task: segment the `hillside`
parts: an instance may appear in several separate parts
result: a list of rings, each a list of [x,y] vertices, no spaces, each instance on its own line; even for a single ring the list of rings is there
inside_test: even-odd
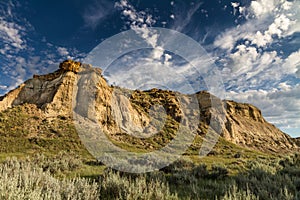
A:
[[[108,85],[106,81],[102,76],[100,69],[94,68],[90,65],[72,61],[61,62],[59,69],[51,74],[43,75],[36,75],[14,90],[0,98],[0,105],[1,117],[0,124],[1,152],[10,152],[12,148],[16,152],[21,147],[30,151],[41,148],[56,151],[63,148],[79,151],[83,154],[87,153],[77,134],[76,123],[86,121],[95,122],[115,145],[135,151],[150,152],[161,148],[171,141],[185,126],[193,138],[197,135],[206,141],[209,132],[220,132],[222,137],[227,141],[245,148],[270,153],[281,153],[298,151],[299,147],[293,139],[265,120],[259,109],[251,105],[220,99],[204,91],[191,95],[186,95],[171,91],[152,89],[148,91],[133,91]],[[198,105],[196,110],[193,99],[197,99]],[[201,144],[196,144],[192,141],[194,147],[201,148]],[[22,140],[20,145],[17,140]]]

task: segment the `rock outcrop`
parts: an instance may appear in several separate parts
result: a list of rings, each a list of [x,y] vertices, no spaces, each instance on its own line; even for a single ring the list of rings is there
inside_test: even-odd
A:
[[[61,63],[60,62],[59,68],[66,71],[70,71],[76,73],[78,73],[80,71],[81,67],[81,63],[76,61],[68,60],[65,61]]]
[[[225,101],[227,110],[226,115],[227,121],[226,119],[225,128],[223,133],[223,137],[227,140],[239,145],[246,147],[260,150],[265,151],[276,152],[282,150],[286,150],[297,149],[297,145],[293,142],[292,138],[281,131],[273,125],[267,122],[263,117],[260,110],[254,106],[249,104],[239,103],[232,101]]]
[[[18,96],[19,94],[25,86],[27,84],[23,83],[25,84],[22,84],[17,88],[16,89],[11,91],[5,95],[1,97],[0,98],[0,112],[12,107],[14,101]]]
[[[294,138],[294,140],[299,147],[300,147],[300,137],[296,138]]]
[[[182,106],[180,102],[185,102],[184,105],[190,105],[192,96],[180,94],[175,92],[157,89],[153,89],[148,91],[133,91],[121,88],[109,86],[106,81],[101,75],[102,71],[89,65],[78,62],[68,60],[61,63],[58,70],[53,73],[45,75],[36,75],[17,88],[6,95],[0,98],[0,111],[16,106],[26,104],[33,104],[45,114],[49,118],[57,116],[65,116],[72,118],[75,114],[99,124],[100,128],[108,134],[114,141],[131,143],[133,145],[140,145],[141,148],[152,149],[160,147],[153,145],[153,141],[162,145],[173,138],[179,128],[179,124],[186,126],[194,126],[189,128],[195,130],[196,133],[202,136],[206,135],[209,126],[216,130],[220,130],[221,134],[225,139],[238,145],[253,149],[270,152],[285,152],[299,150],[295,140],[278,129],[264,119],[259,109],[249,104],[238,103],[233,101],[222,100],[204,91],[194,94],[198,101],[199,109],[196,111]],[[192,124],[188,124],[187,116],[191,116],[196,120],[199,115],[198,121]],[[158,142],[151,133],[158,133],[162,138]],[[129,132],[135,135],[128,135]]]

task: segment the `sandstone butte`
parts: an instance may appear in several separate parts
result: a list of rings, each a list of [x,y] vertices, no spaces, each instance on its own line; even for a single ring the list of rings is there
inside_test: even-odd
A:
[[[101,74],[103,72],[98,68],[94,68],[90,65],[70,60],[66,60],[59,65],[59,69],[52,73],[44,75],[34,75],[33,78],[26,81],[17,88],[11,91],[4,96],[0,98],[0,112],[1,112],[14,106],[26,104],[33,104],[44,114],[49,118],[57,116],[73,116],[73,108],[80,115],[95,121],[115,139],[123,139],[117,136],[119,132],[126,132],[126,130],[142,130],[146,125],[150,132],[155,130],[157,126],[151,126],[151,119],[148,114],[152,105],[158,104],[162,105],[168,115],[176,122],[183,122],[186,114],[180,108],[180,104],[177,97],[184,99],[185,103],[189,104],[189,96],[175,92],[157,89],[153,89],[148,91],[132,91],[108,85],[107,82]],[[194,127],[195,133],[204,137],[212,119],[219,124],[214,125],[220,127],[220,134],[224,139],[240,146],[265,152],[281,153],[293,151],[299,151],[297,140],[284,133],[273,125],[267,122],[263,117],[260,110],[253,105],[226,100],[222,100],[205,91],[202,91],[195,94],[199,104],[199,113],[193,113],[200,116],[198,125]],[[117,95],[121,92],[130,94],[130,100],[123,95]],[[220,106],[212,106],[212,102],[216,103]],[[223,113],[223,117],[219,116]]]

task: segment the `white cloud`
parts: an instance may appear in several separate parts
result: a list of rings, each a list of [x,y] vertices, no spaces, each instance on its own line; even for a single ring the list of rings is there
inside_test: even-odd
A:
[[[279,81],[288,75],[298,77],[299,79],[300,71],[300,50],[292,53],[286,58],[284,59],[279,56],[276,51],[264,52],[259,52],[256,48],[252,47],[248,47],[245,45],[239,45],[236,52],[231,54],[223,61],[224,71],[223,76],[223,80],[227,83],[229,88],[235,88],[236,91],[241,90],[248,90],[249,87],[254,88],[266,87],[265,83],[269,81],[269,85],[266,86],[274,89],[274,83]]]
[[[158,40],[159,36],[157,32],[155,30],[151,30],[147,27],[150,27],[156,23],[156,21],[151,14],[149,14],[144,11],[138,11],[126,0],[119,0],[121,1],[115,3],[115,7],[121,9],[122,11],[123,16],[127,17],[129,24],[130,28],[133,30],[150,45],[153,49],[151,56],[152,56],[151,59],[156,60],[161,60],[165,54],[164,48],[158,45]],[[169,58],[172,55],[168,55],[168,56],[168,60],[172,58]]]
[[[235,8],[239,7],[240,3],[236,2],[231,2],[232,7]]]
[[[29,24],[25,21],[15,16],[14,12],[16,8],[15,2],[9,1],[6,2],[2,4],[2,8],[0,11],[0,45],[1,43],[0,49],[0,53],[6,56],[16,52],[18,52],[27,48],[27,44],[25,37],[27,29],[31,29],[30,24]],[[23,21],[22,25],[20,25],[19,21]]]
[[[263,0],[254,0],[256,1],[251,1],[250,8],[250,9],[257,18],[263,17],[263,16],[268,14],[274,11],[276,7],[276,2],[280,2],[277,0],[267,0],[269,1]]]
[[[164,56],[164,64],[166,65],[170,65],[170,62],[169,62],[172,58],[173,57],[169,54],[165,53]]]
[[[300,61],[300,48],[298,51],[294,52],[287,57],[284,62],[282,68],[283,66],[283,71],[288,74],[295,74],[299,79]]]
[[[287,91],[292,89],[292,86],[290,85],[286,82],[283,82],[278,85],[279,89],[283,91]]]
[[[5,41],[5,43],[6,43],[18,49],[24,49],[26,46],[24,40],[22,39],[21,32],[21,31],[25,30],[20,26],[12,22],[7,22],[4,18],[0,17],[0,35],[1,39]]]
[[[275,39],[288,37],[296,32],[300,32],[300,1],[287,2],[286,0],[272,0],[268,1],[262,0],[258,0],[256,1],[251,1],[250,7],[242,7],[242,12],[247,13],[247,21],[243,24],[233,28],[229,29],[224,32],[215,40],[214,45],[223,49],[230,51],[234,48],[239,40],[248,40],[251,44],[256,45],[259,47],[265,48],[272,43]],[[237,8],[238,4],[234,4],[235,8]]]
[[[228,29],[219,35],[214,42],[214,46],[219,54],[224,54],[218,61],[222,67],[223,77],[228,90],[227,97],[241,102],[247,102],[253,104],[262,109],[262,111],[267,120],[282,128],[298,128],[300,131],[300,121],[299,117],[300,111],[300,85],[296,84],[294,80],[287,78],[292,76],[300,78],[300,49],[286,56],[284,48],[280,50],[280,46],[287,39],[295,33],[300,31],[300,1],[274,0],[252,0],[249,7],[242,7],[237,4],[232,4],[233,8],[240,11],[244,16],[246,20],[244,23]],[[275,49],[273,44],[278,44]]]
[[[235,2],[231,2],[231,6],[233,7],[233,15],[236,15],[236,13],[239,9],[238,10],[240,3]]]
[[[260,52],[254,47],[243,45],[239,45],[236,47],[237,51],[229,55],[225,60],[221,61],[225,64],[223,64],[225,72],[223,75],[223,79],[229,83],[228,87],[236,88],[234,90],[244,90],[250,87],[259,87],[265,81],[270,80],[278,80],[287,73],[281,73],[282,69],[280,67],[283,61],[277,55],[276,51],[266,52]]]
[[[157,60],[161,59],[161,58],[164,54],[164,49],[163,48],[158,46],[159,47],[154,48],[154,50],[152,52],[152,57],[153,59],[157,59]]]
[[[123,15],[128,18],[129,24],[131,29],[138,29],[136,28],[142,29],[148,26],[151,26],[155,24],[156,22],[156,21],[151,14],[147,14],[146,12],[142,11],[138,11],[126,0],[120,0],[120,1],[115,3],[115,7],[121,10]]]
[[[68,52],[67,48],[63,47],[58,47],[57,50],[59,54],[59,55],[67,57],[69,56],[69,50]]]
[[[293,3],[288,1],[284,1],[283,5],[282,3],[282,8],[285,10],[290,10],[292,8],[293,4]]]
[[[172,56],[168,54],[164,54],[164,58],[163,63],[159,60],[152,59],[153,50],[148,49],[143,53],[138,51],[130,54],[128,54],[117,60],[105,71],[109,83],[123,87],[134,89],[138,89],[143,90],[155,88],[160,88],[179,91],[183,92],[187,92],[188,82],[184,76],[188,73],[182,74],[182,68],[177,68],[175,69],[173,65],[169,63]],[[192,66],[189,66],[188,69],[192,69]],[[146,55],[150,53],[150,57]]]
[[[128,19],[130,28],[136,32],[139,35],[148,43],[154,48],[156,49],[158,36],[155,31],[151,31],[146,27],[150,27],[156,23],[156,20],[152,18],[154,17],[153,16],[143,11],[138,11],[126,0],[119,0],[121,1],[115,3],[115,7],[121,10],[122,10],[122,15],[126,17]]]
[[[236,33],[239,33],[232,30],[229,30],[224,33],[221,33],[214,42],[214,46],[219,47],[217,48],[232,50],[234,47],[236,43],[236,39],[235,35],[240,36]]]
[[[97,0],[93,1],[91,5],[90,5],[84,10],[83,17],[85,24],[87,27],[94,29],[108,16],[113,12],[113,3],[110,1],[105,1],[107,0],[101,1],[95,1]]]
[[[248,16],[245,23],[229,29],[222,33],[216,39],[214,42],[214,46],[225,51],[227,55],[219,59],[220,63],[222,63],[224,68],[224,78],[229,81],[229,87],[243,90],[247,89],[250,85],[252,88],[265,86],[263,85],[267,81],[271,82],[278,81],[286,75],[296,75],[300,74],[299,68],[299,52],[293,53],[285,59],[278,53],[274,50],[269,48],[270,45],[279,40],[287,37],[294,33],[295,29],[295,24],[300,24],[299,19],[294,18],[297,14],[295,9],[299,7],[300,2],[288,2],[284,0],[277,1],[273,0],[268,1],[260,0],[252,1],[250,7],[246,8],[248,13],[253,13],[254,17]],[[232,5],[237,9],[238,4]]]
[[[153,18],[153,16],[144,11],[138,11],[130,4],[126,0],[122,0],[116,3],[116,7],[120,9],[122,14],[128,19],[130,28],[132,29],[152,47],[153,49],[146,58],[141,59],[136,55],[133,59],[139,62],[130,61],[132,56],[128,56],[122,65],[123,66],[131,62],[132,66],[126,67],[126,74],[119,66],[118,69],[114,70],[114,74],[110,73],[109,82],[135,89],[137,85],[151,81],[158,82],[163,86],[168,86],[174,90],[189,93],[199,91],[199,88],[204,86],[199,84],[199,77],[195,78],[195,76],[199,76],[199,72],[206,73],[209,68],[208,65],[211,66],[213,62],[207,59],[207,55],[199,55],[191,60],[192,64],[184,64],[178,65],[176,58],[173,58],[173,54],[167,53],[164,49],[164,41],[158,41],[159,35],[155,30],[146,28],[151,26],[156,22]],[[174,29],[179,30],[186,27],[194,14],[203,3],[197,2],[187,13],[187,17],[178,19],[176,16]],[[187,81],[186,77],[193,78],[195,84],[187,86],[186,84],[193,80],[191,80]],[[178,44],[175,38],[169,38],[168,45],[173,40]],[[151,87],[157,87],[156,85]]]
[[[4,85],[0,85],[0,90],[6,90],[8,87]]]

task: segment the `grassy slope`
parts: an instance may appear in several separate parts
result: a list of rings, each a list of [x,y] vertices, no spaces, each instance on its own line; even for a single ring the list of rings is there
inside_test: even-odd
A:
[[[20,159],[24,159],[29,156],[32,157],[40,153],[48,157],[54,157],[61,152],[65,152],[67,154],[75,154],[83,161],[83,165],[79,168],[65,175],[70,176],[84,176],[89,177],[98,175],[102,173],[105,167],[89,163],[95,163],[95,160],[85,148],[76,132],[76,131],[71,119],[61,116],[54,118],[46,118],[34,105],[24,105],[22,106],[17,106],[11,109],[9,109],[0,113],[0,161],[4,161],[7,157],[16,157]]]
[[[54,118],[46,118],[41,111],[34,106],[28,105],[18,106],[0,113],[0,161],[8,157],[15,156],[20,158],[38,153],[42,153],[50,157],[62,151],[70,152],[74,152],[84,160],[89,161],[95,161],[81,142],[77,134],[71,119],[61,116]],[[209,167],[213,165],[224,165],[229,168],[231,173],[236,173],[247,168],[251,160],[261,159],[270,161],[277,158],[275,156],[243,148],[226,141],[221,137],[213,150],[208,156],[201,158],[198,155],[202,142],[201,136],[196,136],[193,144],[186,152],[183,157],[192,161],[198,164],[205,163]],[[144,152],[141,146],[135,146],[129,141],[127,144],[126,142],[114,141],[114,143],[129,151]],[[90,165],[86,165],[82,170],[78,170],[80,174],[89,176],[95,174],[91,171],[99,171]],[[151,140],[156,148],[161,145],[162,139],[160,137],[156,140]],[[159,136],[163,137],[168,133],[163,133]]]

